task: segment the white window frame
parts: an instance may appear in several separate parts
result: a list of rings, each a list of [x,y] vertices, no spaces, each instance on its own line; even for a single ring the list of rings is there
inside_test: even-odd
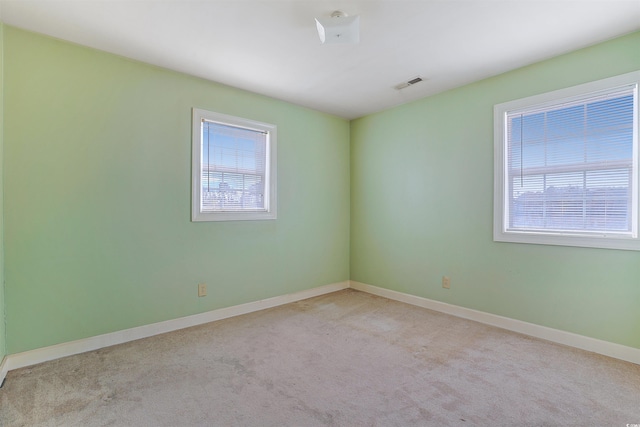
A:
[[[276,155],[277,151],[277,125],[270,124],[196,108],[193,108],[192,113],[192,221],[196,222],[205,221],[269,220],[277,219],[277,199],[276,195],[277,183]],[[265,193],[264,198],[265,210],[229,211],[222,211],[218,212],[204,211],[202,207],[202,163],[203,141],[203,124],[206,121],[235,127],[264,132],[267,134],[267,144],[265,164],[266,168],[265,175]]]
[[[505,242],[584,247],[631,250],[640,250],[640,239],[638,234],[640,229],[639,214],[640,183],[638,170],[639,164],[639,147],[638,136],[640,132],[640,118],[638,106],[638,88],[640,84],[640,70],[626,74],[551,92],[499,104],[494,106],[494,241]],[[607,90],[635,84],[634,121],[633,125],[632,184],[631,202],[632,206],[632,232],[627,234],[587,232],[552,232],[508,230],[509,207],[508,166],[508,154],[507,116],[509,112],[532,108],[557,106],[599,91]]]

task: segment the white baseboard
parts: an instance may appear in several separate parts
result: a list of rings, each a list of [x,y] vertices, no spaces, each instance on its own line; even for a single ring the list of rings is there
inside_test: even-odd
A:
[[[210,322],[253,312],[342,290],[349,287],[349,282],[345,281],[298,292],[202,313],[110,333],[14,354],[6,356],[2,363],[0,373],[0,384],[8,371],[56,359],[148,337]]]
[[[640,349],[609,342],[522,321],[437,301],[366,284],[350,280],[350,288],[398,301],[486,324],[511,331],[584,350],[630,362],[640,365]]]
[[[5,356],[0,363],[0,385],[1,387],[8,371],[7,357]]]

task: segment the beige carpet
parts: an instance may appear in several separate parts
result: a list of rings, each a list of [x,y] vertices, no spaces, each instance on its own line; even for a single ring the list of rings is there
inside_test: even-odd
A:
[[[410,426],[624,426],[628,423],[640,423],[640,366],[581,351],[351,290],[346,290],[280,307],[54,361],[10,372],[0,393],[0,426]]]

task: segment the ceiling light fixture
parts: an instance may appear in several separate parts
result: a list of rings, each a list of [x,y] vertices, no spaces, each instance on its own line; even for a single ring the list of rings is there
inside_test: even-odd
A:
[[[317,18],[315,19],[320,40],[324,44],[350,43],[352,44],[359,43],[359,16],[348,16],[344,13],[340,11],[334,11],[329,18]]]

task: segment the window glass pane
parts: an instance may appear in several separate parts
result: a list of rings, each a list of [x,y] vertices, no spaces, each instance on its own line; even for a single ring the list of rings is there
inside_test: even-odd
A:
[[[264,193],[266,177],[266,155],[268,136],[266,132],[230,126],[213,122],[203,121],[202,128],[203,139],[202,150],[202,211],[217,212],[256,210],[266,210]]]

